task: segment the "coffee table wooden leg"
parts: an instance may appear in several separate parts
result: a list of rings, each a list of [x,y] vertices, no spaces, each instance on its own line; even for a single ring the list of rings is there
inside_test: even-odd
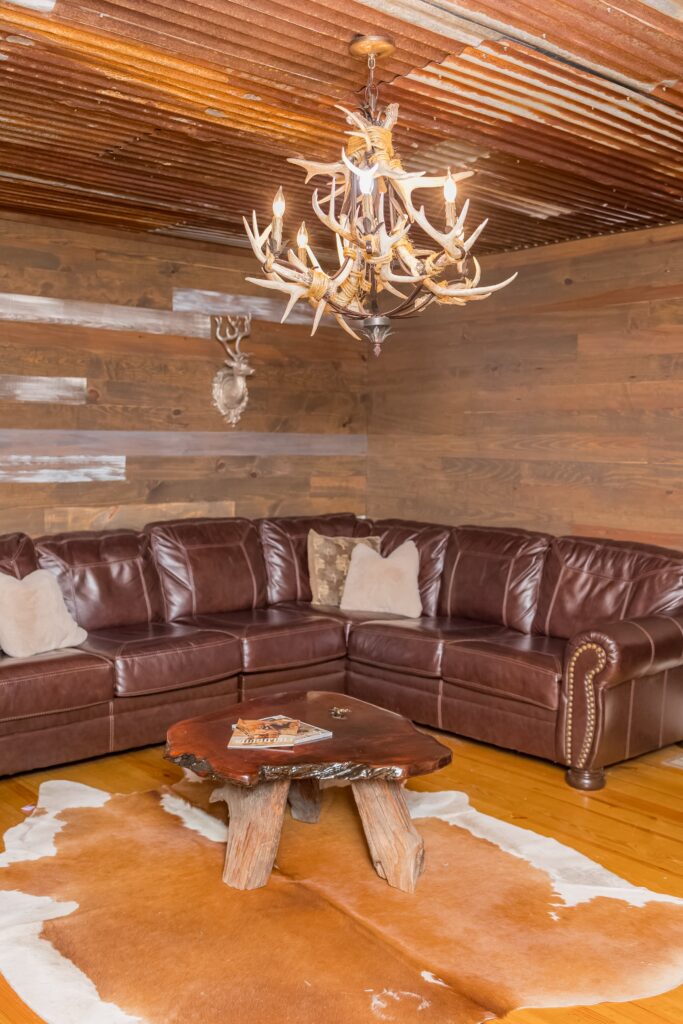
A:
[[[228,836],[223,881],[228,885],[241,890],[247,890],[262,887],[268,882],[277,852],[287,803],[290,780],[284,779],[248,787],[227,784],[214,791],[211,796],[211,803],[222,798],[227,802],[229,810]]]
[[[352,788],[375,869],[392,886],[409,893],[413,893],[423,868],[424,856],[423,840],[412,825],[401,783],[381,779],[353,782]]]
[[[302,779],[300,780],[292,780],[289,792],[289,802],[292,817],[296,820],[308,823],[315,823],[319,820],[321,805],[321,796],[319,784],[316,779]]]

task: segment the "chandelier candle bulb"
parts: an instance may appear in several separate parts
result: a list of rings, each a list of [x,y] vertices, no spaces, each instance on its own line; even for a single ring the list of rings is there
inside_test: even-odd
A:
[[[285,199],[282,187],[280,186],[274,198],[272,206],[273,216],[272,229],[273,247],[277,253],[282,245],[282,231],[283,221],[286,205]]]
[[[457,186],[451,174],[451,170],[449,166],[448,171],[448,175],[443,188],[445,207],[445,218],[447,227],[453,228],[456,221],[456,208],[455,203],[457,192]]]
[[[306,263],[308,244],[308,235],[305,223],[303,220],[298,231],[297,236],[298,258],[304,263]]]
[[[342,148],[340,162],[326,163],[290,157],[289,161],[306,171],[306,181],[321,177],[327,182],[312,193],[312,207],[320,222],[334,234],[339,265],[336,269],[324,270],[311,250],[304,222],[297,233],[297,249],[282,253],[282,219],[286,208],[281,187],[273,203],[273,222],[261,233],[255,211],[250,224],[244,217],[245,230],[266,279],[246,279],[288,296],[283,323],[297,302],[305,299],[315,310],[313,334],[325,312],[331,314],[342,329],[359,341],[358,328],[379,355],[395,321],[417,315],[433,303],[462,306],[468,302],[480,300],[507,286],[517,275],[492,285],[480,285],[481,268],[470,251],[485,224],[466,232],[467,200],[458,217],[456,207],[457,183],[475,173],[469,169],[441,175],[405,171],[394,147],[392,134],[398,118],[398,104],[378,105],[374,72],[376,60],[393,52],[393,42],[382,36],[361,36],[352,40],[351,54],[367,59],[369,76],[362,109],[353,111],[340,106],[350,127],[348,149]],[[440,189],[444,197],[446,228],[443,232],[432,226],[420,201],[413,202],[414,191]],[[414,237],[418,227],[434,246],[426,249],[423,237]]]

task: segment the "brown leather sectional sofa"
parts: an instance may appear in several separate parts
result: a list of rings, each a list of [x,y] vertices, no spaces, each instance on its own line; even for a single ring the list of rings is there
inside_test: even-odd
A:
[[[22,660],[0,656],[0,773],[13,773],[162,741],[169,724],[256,695],[311,688],[343,691],[407,715],[416,721],[567,765],[570,784],[589,790],[603,785],[605,766],[683,739],[683,553],[641,545],[476,526],[449,527],[396,520],[371,521],[340,513],[324,517],[205,519],[151,524],[143,531],[123,530],[65,534],[32,540],[22,533],[0,537],[0,570],[20,578],[40,566],[55,573],[71,613],[89,633],[83,646]],[[419,546],[423,617],[418,620],[311,607],[305,542],[310,527],[328,535],[379,535],[385,555],[409,537]]]

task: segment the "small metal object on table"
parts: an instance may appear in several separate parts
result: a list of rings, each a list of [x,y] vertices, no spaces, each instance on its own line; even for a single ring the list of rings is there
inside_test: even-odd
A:
[[[430,773],[451,762],[451,750],[401,716],[346,695],[320,691],[311,692],[250,700],[221,711],[180,722],[169,729],[165,758],[218,784],[210,800],[226,800],[230,815],[223,881],[238,889],[255,889],[267,884],[277,852],[287,801],[295,820],[314,823],[320,815],[320,780],[341,779],[350,781],[375,869],[389,884],[406,892],[413,892],[424,864],[423,842],[411,822],[402,786],[409,777]],[[279,713],[333,731],[333,738],[289,748],[227,747],[237,718],[255,719]]]

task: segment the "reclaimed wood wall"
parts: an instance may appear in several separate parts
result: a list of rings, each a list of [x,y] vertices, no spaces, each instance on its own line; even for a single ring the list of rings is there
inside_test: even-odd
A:
[[[308,314],[283,327],[276,323],[285,307],[243,280],[256,268],[246,250],[7,215],[0,218],[0,533],[19,528],[34,534],[91,527],[138,526],[153,519],[189,515],[316,513],[344,509],[365,512],[366,412],[364,349],[334,328],[321,327],[312,341]],[[256,372],[249,382],[251,402],[236,431],[228,426],[211,404],[211,383],[225,353],[210,335],[210,312],[243,312],[254,310],[253,332],[242,348],[252,353]]]
[[[368,471],[368,514],[397,515],[450,523],[508,524],[545,530],[634,539],[683,548],[683,224],[511,253],[485,260],[484,281],[501,280],[517,269],[520,276],[509,288],[483,302],[428,312],[420,323],[410,321],[390,339],[382,356],[368,364],[372,401]]]

